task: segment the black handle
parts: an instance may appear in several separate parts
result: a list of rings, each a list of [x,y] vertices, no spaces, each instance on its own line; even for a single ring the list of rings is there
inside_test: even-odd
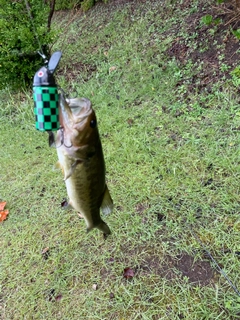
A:
[[[52,75],[55,71],[61,58],[62,54],[62,52],[61,51],[57,51],[53,53],[48,63],[48,69]]]

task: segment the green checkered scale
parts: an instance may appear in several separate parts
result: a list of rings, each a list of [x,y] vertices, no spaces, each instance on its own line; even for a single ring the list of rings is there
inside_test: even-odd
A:
[[[59,121],[59,114],[58,103],[59,97],[57,87],[34,87],[33,90],[34,108],[34,112],[36,120],[36,129],[43,131],[54,131],[58,130],[60,126]]]

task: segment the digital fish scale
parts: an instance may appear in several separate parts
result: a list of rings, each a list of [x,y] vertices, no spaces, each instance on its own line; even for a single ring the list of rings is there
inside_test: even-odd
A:
[[[62,55],[62,51],[58,51],[53,53],[47,65],[40,68],[34,76],[33,85],[34,112],[36,121],[35,125],[37,130],[42,131],[56,131],[60,128],[59,117],[59,110],[58,106],[59,98],[58,90],[53,73],[54,73],[57,67]]]

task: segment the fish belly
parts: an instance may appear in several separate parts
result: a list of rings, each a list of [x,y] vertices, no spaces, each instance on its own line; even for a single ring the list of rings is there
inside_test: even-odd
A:
[[[105,169],[104,160],[102,156],[101,158],[102,153],[100,151],[100,154],[96,154],[92,157],[77,164],[76,167],[69,178],[67,178],[65,182],[69,199],[69,203],[76,211],[80,212],[84,219],[87,226],[87,232],[94,228],[98,228],[103,232],[110,235],[110,230],[106,223],[101,219],[100,212],[100,208],[102,204],[104,197],[105,193],[109,193],[106,186],[105,179]],[[68,171],[72,161],[74,160],[66,159],[63,162],[65,163],[65,167],[62,171]]]

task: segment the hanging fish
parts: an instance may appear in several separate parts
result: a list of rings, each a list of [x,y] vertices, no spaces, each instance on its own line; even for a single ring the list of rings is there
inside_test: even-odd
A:
[[[96,116],[89,100],[84,98],[79,98],[66,100],[61,93],[59,97],[60,113],[60,119],[61,129],[57,131],[56,144],[58,157],[60,166],[63,172],[69,200],[68,204],[82,215],[87,225],[87,232],[96,227],[108,236],[111,232],[107,224],[101,219],[100,212],[100,207],[104,214],[109,214],[113,209],[113,203],[107,186],[105,180],[105,165],[101,142],[99,135]]]

